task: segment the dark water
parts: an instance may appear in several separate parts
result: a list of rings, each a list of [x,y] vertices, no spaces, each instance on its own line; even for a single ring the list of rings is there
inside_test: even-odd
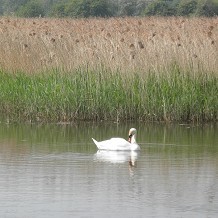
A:
[[[21,125],[0,123],[0,218],[48,218],[71,217],[166,217],[179,218],[183,217],[198,218],[218,217],[218,132],[216,125],[194,126],[183,125],[133,124],[117,125],[112,123],[96,124],[87,123],[67,125]],[[138,129],[137,140],[142,150],[138,152],[98,152],[90,137],[100,140],[116,136],[127,138],[128,131],[131,126]]]

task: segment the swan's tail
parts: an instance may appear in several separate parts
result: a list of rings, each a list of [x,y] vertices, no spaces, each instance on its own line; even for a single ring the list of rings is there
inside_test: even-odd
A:
[[[94,142],[98,149],[100,149],[100,145],[99,145],[98,141],[97,141],[93,138],[92,137],[93,142]]]

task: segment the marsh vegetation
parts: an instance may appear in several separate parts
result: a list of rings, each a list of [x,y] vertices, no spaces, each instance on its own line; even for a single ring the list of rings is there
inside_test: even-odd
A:
[[[1,113],[9,120],[14,120],[67,122],[78,120],[110,120],[117,121],[126,120],[203,121],[217,121],[218,101],[217,95],[218,91],[217,78],[218,74],[217,51],[217,41],[218,31],[217,18],[160,18],[151,17],[147,18],[73,19],[37,19],[7,18],[0,18],[0,61]]]

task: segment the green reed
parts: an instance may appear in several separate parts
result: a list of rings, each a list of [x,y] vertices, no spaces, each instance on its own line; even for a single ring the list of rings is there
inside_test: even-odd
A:
[[[0,114],[5,117],[10,121],[69,122],[79,120],[90,120],[97,121],[104,120],[121,121],[132,120],[155,121],[196,121],[200,122],[217,121],[218,101],[218,86],[216,73],[208,75],[200,73],[196,76],[188,72],[181,72],[176,68],[172,68],[172,72],[152,73],[153,72],[123,74],[119,72],[112,72],[103,68],[95,71],[81,68],[73,72],[60,72],[56,69],[51,72],[30,75],[21,72],[11,73],[0,71]]]

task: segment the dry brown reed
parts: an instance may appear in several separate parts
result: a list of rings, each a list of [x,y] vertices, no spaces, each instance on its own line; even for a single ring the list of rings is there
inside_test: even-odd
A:
[[[58,68],[66,70],[73,70],[82,66],[87,66],[91,68],[95,68],[101,66],[114,70],[119,69],[120,72],[152,71],[157,72],[167,70],[176,62],[181,69],[188,70],[195,72],[213,72],[217,73],[218,65],[217,56],[218,18],[191,18],[175,17],[163,18],[159,17],[141,18],[137,18],[83,19],[50,19],[46,18],[28,19],[22,18],[2,17],[0,20],[0,68],[8,71],[21,70],[27,72],[34,72],[41,71],[52,68]]]

